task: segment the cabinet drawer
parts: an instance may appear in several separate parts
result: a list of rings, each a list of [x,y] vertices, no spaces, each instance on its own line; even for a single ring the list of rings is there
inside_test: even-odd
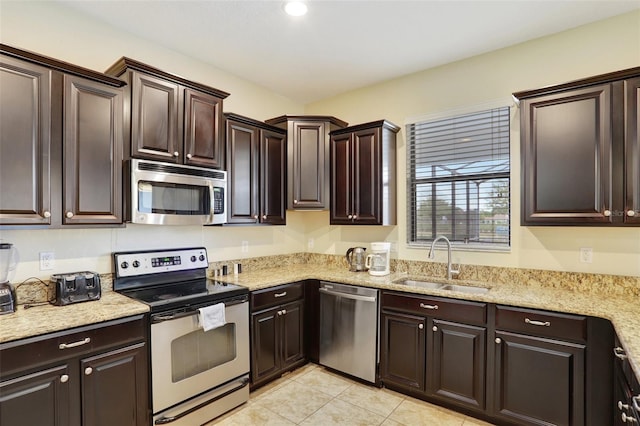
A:
[[[146,322],[144,316],[140,315],[135,317],[111,321],[106,323],[92,325],[11,342],[3,343],[0,347],[2,362],[1,377],[6,377],[20,371],[30,370],[57,362],[61,360],[92,353],[106,349],[146,340]]]
[[[255,311],[303,298],[304,292],[303,282],[297,282],[299,283],[288,284],[257,291],[251,292],[251,310]]]
[[[586,317],[582,316],[556,313],[553,312],[501,306],[496,306],[496,329],[520,332],[530,335],[563,339],[575,340],[585,342],[587,334],[587,322]]]
[[[383,292],[381,305],[383,309],[391,309],[414,313],[421,315],[442,319],[458,321],[466,323],[485,324],[487,316],[485,303],[459,300],[446,298],[417,296],[387,292]]]

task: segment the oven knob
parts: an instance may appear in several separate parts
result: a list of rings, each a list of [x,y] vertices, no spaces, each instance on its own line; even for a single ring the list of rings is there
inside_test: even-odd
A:
[[[125,261],[121,263],[120,267],[123,269],[127,269],[129,266],[128,262]]]
[[[132,263],[132,265],[134,268],[138,268],[140,266],[140,262],[138,260],[134,260]]]
[[[190,259],[191,261],[192,262],[196,262],[197,259],[195,255],[192,255]]]
[[[204,261],[205,259],[205,257],[202,253],[199,257],[200,262],[201,261]]]

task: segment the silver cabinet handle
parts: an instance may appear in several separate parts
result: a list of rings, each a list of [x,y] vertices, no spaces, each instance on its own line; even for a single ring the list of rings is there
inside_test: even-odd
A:
[[[298,200],[294,199],[293,202],[295,204],[299,203],[298,202]]]
[[[624,349],[621,347],[615,347],[613,350],[614,355],[618,358],[622,360],[628,359]]]
[[[89,375],[92,374],[93,370],[91,367],[87,367],[86,369],[85,367],[84,373],[85,375]]]
[[[502,340],[499,338],[495,338],[495,343],[497,344],[501,344]]]
[[[46,209],[43,213],[43,216],[46,218],[50,218],[51,216],[51,212],[47,210]]]
[[[73,212],[69,211],[67,211],[65,215],[68,218],[72,218],[74,216]]]
[[[187,156],[187,159],[191,159],[192,158],[192,154],[188,153],[190,154],[187,154],[186,158]]]
[[[267,219],[267,215],[266,214],[262,216],[262,219],[265,220]]]
[[[357,219],[357,215],[355,213],[353,216],[353,220],[356,220]]]
[[[425,309],[436,310],[438,309],[438,305],[430,305],[422,303],[420,303],[420,307]]]
[[[88,337],[84,339],[76,342],[70,343],[63,343],[59,344],[59,349],[64,350],[62,349],[67,349],[76,347],[84,345],[90,343],[91,339]]]
[[[438,331],[438,327],[437,326],[433,326],[432,329],[432,331],[436,332]]]
[[[529,318],[525,318],[524,322],[535,326],[544,326],[548,327],[552,324],[548,321],[545,321],[545,322],[534,320],[530,320]]]
[[[64,374],[60,376],[60,381],[61,383],[65,383],[69,380],[69,376],[66,374]]]
[[[424,327],[424,325],[423,324],[419,324],[418,327],[421,331]]]
[[[353,217],[354,216],[350,214],[349,216],[348,214],[348,219],[350,219],[350,221]]]
[[[606,217],[610,217],[611,215],[611,211],[606,209],[605,209],[603,213],[604,216]]]
[[[282,315],[286,315],[287,313],[286,309],[283,309],[282,311]]]
[[[277,311],[277,316],[281,316],[282,315],[282,311],[280,310],[281,311]]]
[[[173,153],[174,157],[178,157],[179,156],[179,152],[177,151],[176,151]]]
[[[283,297],[287,295],[287,291],[283,291],[282,293],[278,293],[274,294],[274,297],[277,298]]]
[[[626,413],[622,413],[621,417],[623,423],[637,423],[637,420],[632,417],[626,415]]]
[[[635,215],[635,211],[633,210],[628,210],[627,212],[627,216],[630,217],[636,216]]]
[[[618,401],[617,406],[619,410],[627,410],[629,409],[629,405],[627,404],[623,404],[623,402],[622,401]]]

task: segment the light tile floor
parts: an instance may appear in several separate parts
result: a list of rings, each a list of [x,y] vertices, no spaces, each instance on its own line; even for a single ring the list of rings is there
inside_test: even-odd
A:
[[[331,372],[316,364],[309,364],[251,393],[249,402],[206,425],[208,426],[287,425],[316,425],[320,426],[339,425],[371,425],[394,426],[400,425],[413,426],[421,425],[446,426],[486,426],[490,424],[387,389],[382,389],[358,383]]]

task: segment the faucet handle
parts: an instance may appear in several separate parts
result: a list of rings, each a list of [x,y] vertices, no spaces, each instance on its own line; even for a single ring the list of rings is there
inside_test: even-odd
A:
[[[456,275],[456,276],[460,274],[461,272],[461,264],[457,264],[455,268],[454,269],[454,264],[452,264],[451,267],[450,271],[451,275]]]

